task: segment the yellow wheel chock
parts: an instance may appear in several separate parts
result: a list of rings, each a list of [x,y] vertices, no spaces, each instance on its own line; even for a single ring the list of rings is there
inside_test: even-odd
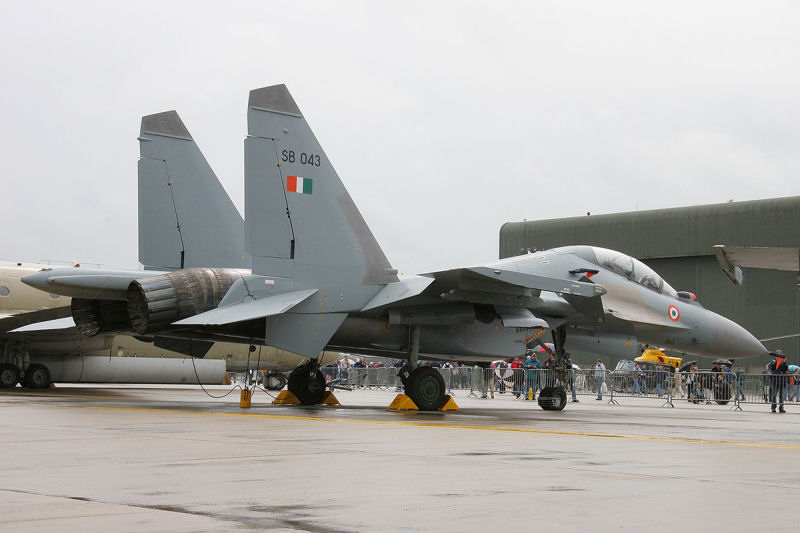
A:
[[[287,390],[282,390],[277,397],[273,400],[272,405],[301,405],[301,403],[297,397],[292,393]]]
[[[390,405],[386,410],[403,411],[418,411],[419,409],[410,397],[402,393],[397,395]],[[450,395],[445,395],[441,405],[437,410],[444,411],[460,410],[456,403]]]

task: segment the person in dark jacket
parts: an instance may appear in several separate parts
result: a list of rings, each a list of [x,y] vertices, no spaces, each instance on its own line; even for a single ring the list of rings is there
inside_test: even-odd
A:
[[[771,410],[774,414],[776,411],[776,400],[778,400],[780,413],[784,413],[784,393],[786,382],[786,375],[788,371],[788,366],[784,356],[782,350],[777,350],[771,353],[774,357],[766,366],[769,377]]]

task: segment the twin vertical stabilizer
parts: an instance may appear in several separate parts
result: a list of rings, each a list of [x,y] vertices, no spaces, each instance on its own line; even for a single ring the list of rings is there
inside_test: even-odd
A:
[[[248,252],[253,256],[253,273],[293,279],[295,283],[312,287],[379,285],[397,281],[397,276],[284,84],[251,90],[248,105],[248,136],[245,142],[245,237]]]
[[[139,261],[146,269],[171,270],[200,266],[209,267],[249,268],[251,260],[244,247],[243,220],[175,110],[142,117],[140,136],[140,159],[138,165],[139,215]]]

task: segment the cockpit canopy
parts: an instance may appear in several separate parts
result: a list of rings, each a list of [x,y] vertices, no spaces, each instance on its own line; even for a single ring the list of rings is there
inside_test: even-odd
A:
[[[653,290],[670,296],[677,297],[677,292],[654,271],[649,267],[640,261],[620,252],[600,247],[584,246],[571,246],[557,249],[558,251],[575,253],[580,257],[594,264],[611,270],[627,278]]]

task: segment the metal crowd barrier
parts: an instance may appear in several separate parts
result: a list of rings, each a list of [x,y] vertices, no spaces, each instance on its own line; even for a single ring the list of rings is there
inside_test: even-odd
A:
[[[662,400],[666,406],[678,401],[687,401],[696,404],[713,404],[738,406],[743,403],[754,404],[771,403],[770,391],[774,389],[777,399],[783,394],[784,404],[800,404],[800,375],[771,376],[759,374],[737,374],[733,372],[681,372],[650,370],[633,371],[605,370],[599,374],[592,369],[571,370],[568,375],[567,398],[590,396],[598,397],[598,385],[601,398],[612,403],[625,398],[650,398]],[[448,393],[463,392],[467,396],[491,397],[508,393],[520,399],[537,398],[542,388],[557,385],[555,372],[543,369],[505,368],[488,368],[460,366],[452,368],[438,368]],[[397,375],[399,368],[390,367],[343,368],[327,366],[322,368],[327,382],[345,387],[384,390],[402,390],[403,385]]]

